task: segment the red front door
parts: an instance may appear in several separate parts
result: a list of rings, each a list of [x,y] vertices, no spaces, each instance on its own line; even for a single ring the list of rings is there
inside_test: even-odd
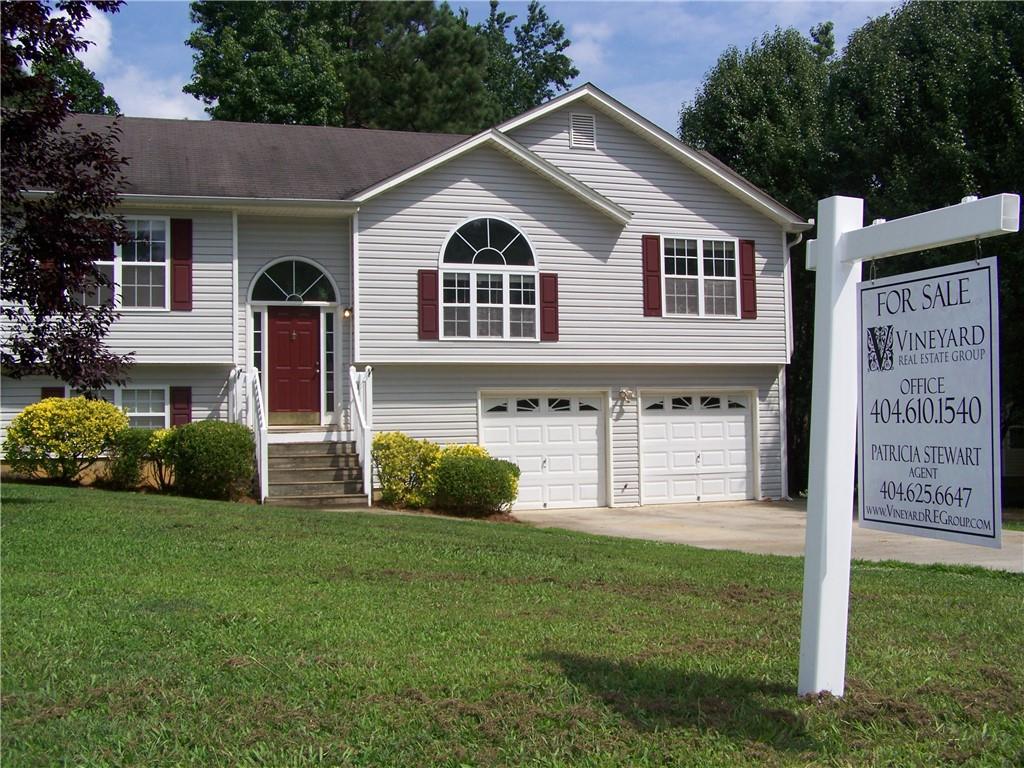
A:
[[[269,307],[268,312],[268,386],[269,412],[274,413],[320,413],[320,347],[319,310],[314,308],[286,307]]]

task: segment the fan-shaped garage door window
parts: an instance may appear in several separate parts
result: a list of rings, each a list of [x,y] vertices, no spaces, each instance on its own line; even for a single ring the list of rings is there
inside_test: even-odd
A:
[[[534,266],[533,254],[529,245],[522,233],[507,222],[492,218],[479,218],[464,224],[452,234],[445,249],[443,260],[445,264],[468,264],[528,267]]]
[[[336,302],[336,295],[326,274],[316,266],[307,262],[296,260],[290,260],[277,263],[267,268],[258,279],[253,289],[252,300],[257,301],[280,302]]]

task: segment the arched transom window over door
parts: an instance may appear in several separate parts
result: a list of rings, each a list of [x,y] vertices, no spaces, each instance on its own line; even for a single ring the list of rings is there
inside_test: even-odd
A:
[[[293,259],[279,262],[268,267],[258,279],[253,287],[252,300],[263,302],[316,302],[333,303],[337,301],[335,292],[326,274],[317,266],[308,262]]]
[[[486,217],[469,220],[450,234],[444,247],[441,262],[441,338],[486,338],[532,340],[537,338],[538,325],[537,316],[537,270],[533,249],[523,233],[512,224],[500,219]]]

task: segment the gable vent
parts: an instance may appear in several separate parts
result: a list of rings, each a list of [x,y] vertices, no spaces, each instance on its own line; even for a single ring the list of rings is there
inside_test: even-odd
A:
[[[591,149],[596,149],[596,131],[595,118],[593,115],[581,114],[570,114],[570,148]]]

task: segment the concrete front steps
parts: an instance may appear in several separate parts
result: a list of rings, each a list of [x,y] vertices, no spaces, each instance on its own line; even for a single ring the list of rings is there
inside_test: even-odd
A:
[[[367,498],[363,486],[361,466],[354,442],[321,442],[303,443],[271,443],[268,447],[268,503],[286,506],[319,507],[367,507]]]

